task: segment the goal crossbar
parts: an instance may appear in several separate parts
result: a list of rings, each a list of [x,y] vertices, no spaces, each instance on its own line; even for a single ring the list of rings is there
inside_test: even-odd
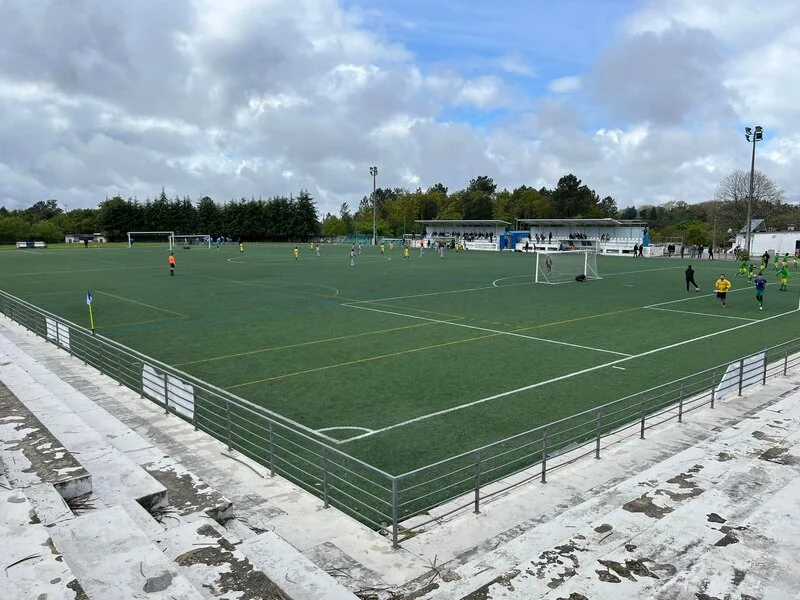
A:
[[[127,233],[128,243],[128,247],[131,247],[133,244],[135,236],[140,235],[146,235],[151,236],[162,235],[167,236],[167,240],[169,245],[169,249],[172,250],[173,248],[174,235],[174,231],[131,231]]]

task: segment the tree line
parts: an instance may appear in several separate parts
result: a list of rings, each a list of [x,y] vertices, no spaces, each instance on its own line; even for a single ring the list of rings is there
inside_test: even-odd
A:
[[[440,182],[426,189],[379,188],[355,206],[343,202],[338,213],[319,215],[313,198],[304,189],[295,197],[278,196],[267,199],[243,199],[220,203],[205,195],[195,202],[189,197],[168,198],[164,191],[151,200],[124,199],[118,196],[103,200],[96,209],[61,210],[56,200],[39,201],[27,209],[9,211],[0,206],[0,243],[7,244],[24,240],[63,241],[65,234],[103,233],[113,240],[124,240],[128,231],[172,231],[176,233],[222,235],[246,241],[306,241],[317,236],[332,237],[359,234],[371,236],[374,208],[378,235],[394,237],[423,231],[416,220],[444,220],[491,219],[507,221],[513,227],[517,219],[552,218],[612,218],[647,221],[654,239],[682,238],[686,244],[726,245],[733,233],[744,227],[749,186],[749,172],[735,171],[722,180],[713,199],[695,204],[677,200],[658,205],[632,206],[619,210],[615,199],[609,196],[602,197],[573,174],[563,175],[553,189],[521,186],[511,190],[499,188],[490,176],[480,176],[471,180],[465,189],[450,191]],[[800,222],[800,211],[796,205],[786,204],[784,192],[762,173],[756,172],[752,212],[753,218],[766,218],[770,227],[780,229]]]

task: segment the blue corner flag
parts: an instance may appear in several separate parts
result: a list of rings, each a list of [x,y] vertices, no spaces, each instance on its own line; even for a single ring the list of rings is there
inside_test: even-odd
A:
[[[92,303],[93,299],[91,293],[87,290],[86,298],[86,302],[88,306],[89,315],[90,323],[91,330],[93,334],[95,330],[93,318]]]

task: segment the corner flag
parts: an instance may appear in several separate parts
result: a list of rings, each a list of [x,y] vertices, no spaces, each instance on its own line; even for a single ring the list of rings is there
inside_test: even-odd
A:
[[[92,303],[93,299],[91,293],[87,290],[86,298],[86,302],[88,306],[90,323],[91,330],[94,335],[95,330],[93,320]]]

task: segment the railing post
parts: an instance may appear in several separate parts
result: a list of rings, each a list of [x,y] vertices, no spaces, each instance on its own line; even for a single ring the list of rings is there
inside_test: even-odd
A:
[[[272,420],[269,423],[269,460],[270,476],[273,477],[275,476],[274,456],[275,458],[274,448],[273,425]]]
[[[767,373],[767,351],[765,348],[764,353],[764,355],[762,369],[763,369],[762,378],[762,385],[766,385]]]
[[[398,520],[398,514],[399,512],[398,507],[399,503],[398,498],[398,481],[397,477],[393,477],[392,480],[392,547],[395,549],[399,549],[398,536],[399,525]]]
[[[231,415],[230,406],[231,402],[230,399],[226,399],[226,415],[227,437],[226,435],[227,441],[227,447],[228,451],[232,451],[231,438]]]
[[[118,385],[122,385],[122,381],[121,380],[122,378],[121,359],[119,350],[117,350],[116,358],[117,358],[116,362],[116,366],[117,372],[116,378]]]
[[[163,373],[163,381],[164,383],[163,387],[164,399],[165,415],[169,415],[169,410],[168,387],[168,377],[167,373]]]
[[[595,459],[600,459],[601,440],[602,434],[602,409],[598,409],[597,416],[596,441],[595,455]]]
[[[56,343],[57,347],[61,348],[60,335],[60,331],[59,322],[55,321],[56,337]]]
[[[739,373],[738,392],[738,396],[742,396],[743,382],[744,371],[743,368],[744,362],[744,358],[739,360]]]
[[[99,366],[99,370],[101,375],[105,374],[104,371],[104,364],[103,347],[102,343],[96,340],[97,348],[98,346]]]
[[[645,423],[646,419],[645,406],[645,402],[646,401],[642,400],[641,405],[641,416],[640,435],[640,439],[645,439]]]
[[[547,446],[548,438],[547,440],[548,429],[545,427],[543,435],[542,448],[542,457],[541,461],[542,465],[541,478],[541,483],[546,483],[546,476],[547,454]]]
[[[711,396],[710,407],[713,409],[715,405],[715,399],[716,377],[716,368],[714,368],[712,372],[711,391]]]
[[[682,423],[683,406],[684,390],[684,382],[685,381],[681,380],[680,385],[679,399],[679,403],[678,422]]]
[[[326,509],[329,508],[328,489],[328,448],[326,447],[323,452],[323,499],[324,503],[323,507]]]
[[[474,501],[474,513],[479,515],[480,511],[480,466],[481,468],[480,454],[478,451],[475,455],[475,478]]]
[[[783,375],[786,376],[788,371],[788,349],[789,348],[785,349],[784,364]]]

